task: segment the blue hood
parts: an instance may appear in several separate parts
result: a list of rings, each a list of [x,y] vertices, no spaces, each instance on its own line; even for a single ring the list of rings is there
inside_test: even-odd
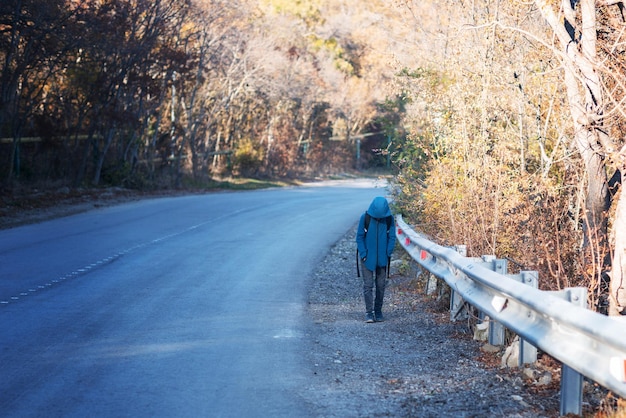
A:
[[[370,216],[374,218],[381,219],[392,215],[387,200],[383,197],[379,196],[379,197],[374,198],[367,211]]]

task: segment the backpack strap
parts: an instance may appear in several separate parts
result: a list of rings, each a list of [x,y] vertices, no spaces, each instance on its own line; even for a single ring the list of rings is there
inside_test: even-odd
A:
[[[367,233],[369,226],[371,218],[371,215],[367,212],[365,212],[364,228],[366,234]],[[393,217],[391,215],[384,218],[386,223],[387,229],[387,234],[390,231]],[[382,220],[378,218],[374,218],[377,219],[375,220],[379,222]]]
[[[364,225],[364,231],[366,235],[369,225],[371,217],[367,211],[365,212]],[[356,251],[356,261],[357,277],[361,277],[360,274],[359,264],[360,264],[358,249]]]

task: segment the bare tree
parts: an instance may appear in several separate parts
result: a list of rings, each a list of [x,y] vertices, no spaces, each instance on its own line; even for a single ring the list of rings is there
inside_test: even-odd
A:
[[[12,180],[14,176],[20,172],[20,139],[33,121],[33,117],[44,96],[47,82],[54,74],[62,69],[68,54],[74,43],[73,36],[77,34],[71,29],[73,14],[72,8],[65,8],[63,2],[49,2],[37,0],[20,1],[8,0],[0,3],[0,137],[9,136],[12,140],[8,160],[3,163],[7,169],[4,174],[8,180]]]
[[[620,3],[623,8],[622,2],[609,2],[601,3],[593,0],[563,1],[560,9],[554,9],[551,3],[544,0],[535,0],[536,5],[554,33],[558,42],[568,100],[574,128],[574,141],[585,166],[587,177],[587,188],[584,218],[586,246],[591,249],[590,263],[598,267],[596,271],[598,275],[606,274],[610,264],[608,245],[608,214],[610,203],[609,187],[607,174],[609,157],[616,152],[615,138],[611,137],[607,121],[607,110],[611,107],[607,95],[602,70],[602,59],[598,54],[598,24],[596,18],[599,7]],[[621,250],[615,248],[609,300],[610,304],[609,313],[614,314],[624,311],[626,299],[623,286],[624,271]],[[616,230],[616,244],[623,243],[620,230]],[[624,213],[617,211],[615,225],[620,225],[623,221],[619,218]],[[621,210],[623,205],[617,204]]]

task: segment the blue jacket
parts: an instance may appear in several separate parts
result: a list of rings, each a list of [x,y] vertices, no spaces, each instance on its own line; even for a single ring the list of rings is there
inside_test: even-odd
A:
[[[394,249],[395,243],[395,223],[393,218],[388,231],[385,218],[392,215],[387,200],[383,197],[375,197],[367,211],[371,218],[370,219],[368,231],[365,231],[365,213],[361,215],[357,231],[356,240],[359,257],[364,261],[364,265],[368,270],[373,271],[378,267],[386,267]]]

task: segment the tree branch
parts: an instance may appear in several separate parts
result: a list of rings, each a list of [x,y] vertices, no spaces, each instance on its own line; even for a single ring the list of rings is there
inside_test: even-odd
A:
[[[621,4],[622,4],[623,6],[624,2],[623,0],[598,0],[597,3],[598,6],[609,6]]]

